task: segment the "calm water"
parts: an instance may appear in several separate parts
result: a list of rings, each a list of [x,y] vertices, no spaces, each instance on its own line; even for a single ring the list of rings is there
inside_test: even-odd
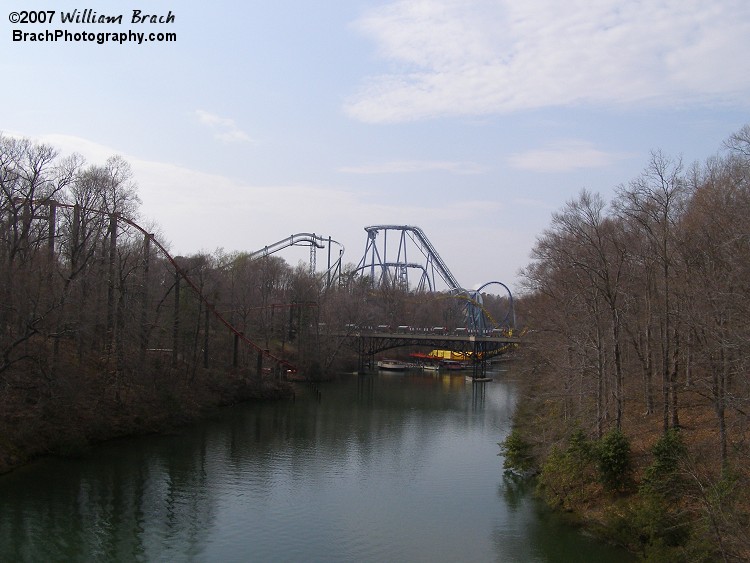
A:
[[[300,386],[295,403],[247,404],[224,410],[218,417],[172,435],[115,441],[98,448],[80,460],[47,460],[0,478],[0,561],[418,561],[501,561],[516,562],[573,561],[629,561],[623,552],[598,544],[570,529],[536,505],[526,492],[504,478],[498,444],[507,435],[515,401],[514,387],[506,372],[487,384],[468,384],[461,375],[383,374],[342,377],[340,381],[320,385],[320,398],[309,386]]]

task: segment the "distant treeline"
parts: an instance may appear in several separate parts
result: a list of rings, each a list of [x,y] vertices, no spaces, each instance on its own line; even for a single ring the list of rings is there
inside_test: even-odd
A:
[[[583,191],[552,216],[551,224],[537,239],[529,266],[523,271],[525,289],[519,309],[529,330],[523,349],[530,388],[516,431],[505,447],[511,465],[541,468],[540,490],[554,503],[588,514],[599,493],[606,496],[611,511],[601,516],[621,540],[652,560],[747,560],[750,556],[748,479],[750,463],[750,237],[750,125],[727,138],[720,152],[705,162],[687,165],[678,158],[654,151],[640,176],[619,186],[611,203],[595,193]]]

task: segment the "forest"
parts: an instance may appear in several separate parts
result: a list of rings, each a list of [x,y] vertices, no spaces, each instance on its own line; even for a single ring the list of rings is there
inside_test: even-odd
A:
[[[686,165],[680,158],[653,151],[639,176],[616,187],[612,201],[585,189],[552,215],[549,227],[537,237],[529,264],[523,271],[524,293],[519,304],[528,333],[520,350],[526,389],[513,434],[502,444],[507,468],[536,473],[539,493],[552,505],[602,527],[606,535],[651,561],[737,561],[750,559],[749,432],[750,380],[750,126],[745,125],[727,139],[717,154],[700,163]]]
[[[251,250],[227,252],[222,249],[185,256],[171,256],[164,236],[154,224],[141,224],[139,190],[128,162],[115,155],[102,164],[88,164],[78,155],[61,156],[54,147],[11,136],[0,137],[0,473],[45,453],[76,455],[94,442],[122,435],[157,431],[198,417],[212,408],[242,400],[291,397],[290,376],[314,380],[357,368],[357,348],[339,334],[359,326],[396,325],[460,327],[465,303],[445,295],[411,291],[396,280],[375,289],[367,277],[351,275],[356,266],[347,265],[334,282],[302,262],[292,267],[276,254],[253,259]],[[501,319],[508,299],[487,295],[485,306]]]

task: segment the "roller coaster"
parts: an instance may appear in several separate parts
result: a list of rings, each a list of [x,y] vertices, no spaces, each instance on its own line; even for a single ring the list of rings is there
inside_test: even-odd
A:
[[[354,271],[355,275],[366,276],[374,287],[399,287],[408,290],[411,286],[409,275],[410,270],[418,270],[419,278],[415,285],[416,292],[436,292],[440,281],[444,285],[449,295],[465,301],[466,330],[482,332],[486,330],[505,328],[515,329],[515,317],[512,293],[506,285],[498,281],[493,281],[486,283],[476,290],[469,290],[462,287],[420,227],[405,225],[377,225],[365,227],[367,238],[364,254]],[[505,317],[496,322],[483,305],[482,290],[493,285],[500,286],[507,295],[508,307]],[[389,238],[389,232],[396,235]],[[415,255],[421,261],[414,261]]]
[[[316,255],[318,249],[328,249],[328,253],[327,268],[323,274],[326,283],[326,287],[329,287],[340,279],[341,273],[341,264],[344,252],[344,246],[330,237],[325,238],[312,233],[297,233],[290,236],[249,254],[248,257],[252,259],[264,257],[289,247],[294,246],[310,246],[309,272],[312,276],[316,274],[317,259]],[[332,245],[338,246],[338,255],[332,263]]]
[[[475,291],[462,288],[423,231],[418,227],[403,225],[380,225],[366,227],[367,241],[364,255],[349,277],[364,277],[375,287],[391,287],[410,288],[409,271],[416,269],[421,273],[416,286],[416,292],[436,292],[438,279],[447,287],[447,295],[465,302],[466,329],[474,333],[482,333],[489,330],[503,328],[515,328],[512,294],[502,282],[488,282]],[[125,224],[143,234],[144,270],[148,272],[148,259],[151,246],[155,246],[173,268],[177,279],[183,279],[210,313],[234,335],[235,343],[240,342],[257,352],[259,366],[264,358],[288,372],[295,372],[297,368],[285,359],[277,356],[248,338],[223,316],[207,298],[182,265],[153,234],[133,220],[118,213],[48,199],[18,203],[24,208],[22,215],[28,219],[42,219],[48,222],[48,239],[50,257],[55,254],[56,224],[56,213],[58,209],[72,210],[71,248],[76,247],[82,213],[98,215],[109,219],[110,253],[116,246],[118,229]],[[247,255],[251,260],[264,257],[292,246],[310,246],[310,273],[316,275],[316,251],[328,248],[327,268],[322,275],[327,287],[345,282],[342,272],[343,245],[332,239],[319,236],[314,233],[297,233]],[[482,290],[493,284],[501,286],[507,293],[508,309],[503,319],[497,322],[483,306]],[[397,232],[395,258],[389,259],[395,253],[387,246],[388,232]],[[47,216],[35,214],[39,207],[48,209]],[[409,261],[409,256],[421,257],[421,262]],[[338,256],[332,256],[332,246],[338,247]],[[378,236],[383,231],[380,247]]]
[[[494,329],[515,329],[515,318],[512,293],[506,285],[498,281],[491,281],[474,290],[465,289],[459,283],[421,228],[407,225],[376,225],[365,227],[367,237],[364,254],[354,270],[348,273],[349,277],[366,278],[373,288],[395,287],[428,293],[436,293],[440,284],[446,288],[448,297],[460,300],[465,303],[466,330],[481,332]],[[342,262],[345,246],[329,237],[322,237],[312,233],[297,233],[249,254],[251,259],[267,256],[292,246],[310,246],[309,274],[322,276],[326,287],[347,282],[342,275]],[[500,286],[507,297],[508,306],[503,317],[497,320],[484,306],[482,292],[492,285]],[[316,273],[316,251],[326,248],[328,258],[326,270],[321,274]],[[415,283],[410,278],[410,271],[418,271],[419,276]],[[332,257],[332,251],[334,244],[338,249],[338,256]]]
[[[73,211],[72,226],[72,238],[77,239],[81,222],[81,213],[88,213],[109,218],[109,225],[110,249],[115,249],[119,226],[125,225],[134,228],[144,236],[144,268],[148,270],[148,260],[151,245],[156,247],[173,268],[178,278],[184,280],[210,313],[233,334],[236,342],[240,342],[257,352],[260,364],[264,358],[276,365],[280,369],[284,369],[288,372],[296,372],[297,368],[285,359],[274,355],[268,350],[249,339],[223,316],[206,297],[184,267],[180,265],[179,257],[173,257],[154,235],[133,220],[118,213],[112,213],[106,210],[89,208],[78,204],[71,204],[49,200],[36,200],[21,204],[28,207],[48,207],[48,215],[40,216],[33,209],[24,210],[23,215],[29,219],[45,219],[48,223],[49,254],[54,256],[56,233],[56,213],[58,209],[68,209]]]

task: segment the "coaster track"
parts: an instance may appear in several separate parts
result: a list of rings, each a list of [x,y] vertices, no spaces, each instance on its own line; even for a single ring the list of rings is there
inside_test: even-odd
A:
[[[252,259],[264,257],[289,247],[292,246],[310,246],[310,253],[309,270],[311,275],[314,275],[316,270],[316,250],[326,248],[326,243],[329,249],[327,269],[323,274],[326,278],[326,283],[329,287],[334,281],[338,280],[341,274],[341,263],[344,251],[344,246],[330,237],[326,238],[320,236],[313,233],[297,233],[249,254],[248,258]],[[332,265],[330,253],[331,245],[335,244],[340,247],[338,257]]]
[[[364,276],[369,275],[370,281],[373,287],[393,287],[410,288],[408,271],[417,270],[421,272],[419,280],[415,287],[416,291],[437,292],[437,280],[442,280],[450,295],[466,301],[466,329],[481,330],[489,328],[501,328],[483,306],[481,291],[489,285],[500,285],[507,293],[509,304],[508,312],[500,323],[511,328],[515,328],[515,319],[512,294],[506,285],[497,281],[488,282],[476,290],[469,290],[462,287],[420,227],[405,225],[376,225],[365,227],[367,238],[364,255],[352,273]],[[388,232],[395,232],[397,244],[394,259],[393,236],[389,247]],[[413,260],[416,251],[425,261],[420,263]],[[380,246],[377,239],[382,230]]]
[[[372,286],[393,285],[409,288],[408,269],[417,269],[422,272],[416,290],[436,291],[436,274],[443,282],[452,296],[466,301],[466,319],[467,329],[485,329],[488,321],[491,327],[499,328],[498,324],[484,307],[480,291],[491,284],[501,285],[507,292],[509,301],[509,311],[501,322],[513,329],[515,325],[512,294],[502,282],[488,282],[475,291],[462,288],[434,247],[420,228],[406,225],[378,225],[365,228],[368,238],[364,256],[352,273],[361,275],[369,270]],[[290,372],[296,372],[297,368],[287,360],[271,353],[248,338],[224,317],[207,298],[186,271],[155,236],[135,221],[118,213],[45,199],[20,203],[28,207],[30,218],[46,218],[49,222],[49,237],[50,253],[54,250],[56,208],[73,209],[75,218],[84,212],[110,218],[110,231],[119,224],[128,225],[144,235],[149,244],[153,244],[170,264],[178,276],[185,281],[210,313],[234,335],[236,339],[257,352],[260,358],[265,358]],[[321,237],[313,233],[298,233],[274,243],[248,255],[250,259],[266,256],[290,246],[310,246],[311,260],[311,273],[315,273],[315,249],[323,249],[328,242],[329,254],[328,270],[323,274],[328,277],[328,286],[341,276],[341,264],[344,246],[330,238]],[[399,231],[398,248],[395,260],[387,260],[387,231]],[[425,260],[424,264],[407,261],[407,244],[410,240]],[[340,246],[339,256],[332,266],[330,262],[330,250],[332,243]],[[32,212],[34,207],[49,207],[49,216],[41,217]],[[382,250],[377,247],[376,240],[380,231],[384,231]],[[116,232],[110,232],[110,236],[116,239]],[[378,268],[380,276],[375,275]]]
[[[123,216],[118,213],[114,213],[104,210],[89,208],[75,204],[71,204],[48,200],[35,200],[29,204],[39,206],[46,206],[50,208],[49,220],[54,221],[56,208],[70,209],[77,213],[86,212],[114,219],[117,224],[125,224],[142,233],[163,255],[181,278],[185,280],[198,298],[221,324],[225,326],[237,339],[259,353],[263,357],[293,373],[297,371],[296,367],[288,361],[273,354],[248,338],[225,318],[203,294],[197,285],[164,246],[156,239],[154,235],[133,220]],[[49,242],[52,248],[54,238]],[[54,233],[54,229],[50,227],[50,233]]]
[[[369,270],[373,285],[382,285],[388,283],[400,283],[408,285],[408,268],[415,268],[422,270],[422,275],[417,285],[417,291],[427,289],[431,291],[436,291],[435,274],[445,283],[450,290],[460,290],[461,286],[424,233],[419,227],[404,225],[379,225],[364,227],[368,235],[364,254],[353,273]],[[399,232],[398,245],[396,260],[387,261],[387,239],[389,230]],[[407,250],[407,240],[413,241],[415,247],[422,255],[426,261],[424,266],[408,261]],[[380,249],[377,244],[377,235],[383,230],[383,243]],[[377,276],[376,269],[381,270]]]

